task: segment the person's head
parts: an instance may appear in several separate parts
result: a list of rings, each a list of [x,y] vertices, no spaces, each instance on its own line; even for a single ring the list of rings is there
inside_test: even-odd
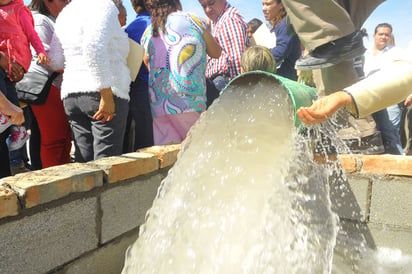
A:
[[[262,23],[263,22],[256,18],[255,18],[251,20],[247,23],[247,35],[250,39],[252,37],[254,32],[259,28]]]
[[[272,24],[272,26],[276,26],[278,22],[283,19],[286,15],[286,11],[281,0],[262,0],[262,8],[263,14],[266,20]]]
[[[241,63],[242,73],[250,71],[260,70],[272,73],[276,73],[276,62],[270,50],[263,46],[256,45],[251,47],[244,51],[241,58]]]
[[[388,46],[391,40],[392,35],[392,31],[393,29],[391,25],[387,23],[381,23],[376,26],[373,38],[374,38],[374,47],[379,50],[381,50]]]
[[[167,16],[171,13],[183,9],[179,0],[146,0],[146,8],[151,11],[152,22],[153,36],[155,37],[159,35],[159,29],[161,29],[164,33]]]
[[[33,0],[29,3],[28,7],[30,10],[37,11],[41,14],[46,16],[50,15],[56,18],[63,9],[70,1],[68,0]]]
[[[131,2],[132,6],[136,13],[142,13],[147,11],[145,4],[145,0],[131,0]]]
[[[208,18],[213,21],[216,21],[219,16],[221,15],[226,5],[227,0],[199,0],[199,2]]]
[[[127,17],[127,12],[123,4],[122,0],[112,0],[116,7],[117,7],[119,11],[118,18],[119,22],[122,27],[126,25]]]

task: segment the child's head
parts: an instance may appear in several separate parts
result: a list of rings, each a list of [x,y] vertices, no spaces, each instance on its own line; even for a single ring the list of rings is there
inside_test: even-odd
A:
[[[256,45],[248,48],[242,55],[241,60],[241,64],[242,72],[246,72],[250,71],[259,70],[274,73],[276,72],[276,62],[270,50],[263,46]]]

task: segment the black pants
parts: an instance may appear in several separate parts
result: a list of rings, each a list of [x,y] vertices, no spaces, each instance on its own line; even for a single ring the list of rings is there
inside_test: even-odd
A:
[[[216,88],[212,80],[208,78],[206,80],[206,92],[207,100],[206,105],[208,109],[215,99],[219,97],[219,95],[220,91]]]

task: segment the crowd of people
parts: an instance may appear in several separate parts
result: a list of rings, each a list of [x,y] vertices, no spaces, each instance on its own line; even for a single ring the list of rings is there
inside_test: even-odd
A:
[[[374,47],[364,54],[363,39],[365,33],[359,30],[366,18],[383,0],[357,1],[326,0],[314,3],[308,0],[262,0],[262,12],[267,24],[255,18],[247,23],[238,9],[225,0],[198,0],[207,18],[185,12],[179,0],[130,0],[136,14],[135,19],[126,26],[127,13],[121,0],[34,0],[26,7],[22,0],[1,0],[0,8],[0,178],[23,171],[39,169],[71,162],[86,162],[104,157],[117,155],[149,146],[180,143],[202,112],[208,108],[224,89],[228,82],[243,72],[255,70],[263,70],[297,81],[299,71],[312,71],[313,81],[321,96],[312,106],[298,110],[297,114],[307,124],[323,122],[341,107],[348,106],[356,122],[361,123],[357,118],[372,114],[374,121],[368,120],[368,136],[382,136],[385,151],[360,150],[360,152],[403,154],[400,136],[401,103],[412,90],[411,81],[396,78],[400,83],[387,80],[391,70],[382,78],[382,73],[393,66],[400,67],[397,71],[410,72],[410,61],[393,43],[392,25],[386,23],[377,25],[374,35]],[[47,76],[58,75],[53,81],[45,102],[41,104],[24,104],[17,99],[16,85],[28,72]],[[144,47],[143,63],[135,79],[131,78],[127,60],[129,52],[129,39]],[[257,44],[252,36],[261,25],[267,26],[276,39],[276,44],[270,47]],[[374,105],[365,98],[365,83],[376,90]],[[355,73],[354,63],[364,68],[366,78],[357,84],[361,77]],[[391,99],[384,98],[382,90],[393,89]],[[412,100],[406,100],[404,104],[409,105]],[[361,131],[362,126],[357,125],[356,130]],[[30,136],[29,147],[25,143]],[[356,140],[360,136],[349,136]]]

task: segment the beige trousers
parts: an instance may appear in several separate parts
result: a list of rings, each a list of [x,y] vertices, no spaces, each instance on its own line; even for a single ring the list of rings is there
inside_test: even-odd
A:
[[[290,21],[306,49],[310,51],[321,45],[332,41],[347,35],[360,28],[368,17],[376,7],[385,0],[283,0],[282,2],[287,12]]]
[[[319,46],[347,35],[360,28],[368,17],[376,7],[385,0],[296,0],[282,0],[283,4],[287,11],[288,17],[295,31],[305,46],[307,50],[311,51]],[[320,96],[329,94],[333,92],[338,91],[359,81],[352,61],[346,61],[337,65],[320,70],[313,71],[313,76],[316,87]],[[348,116],[349,122],[342,120],[347,129],[342,130],[341,137],[345,139],[369,136],[376,131],[376,125],[374,121],[370,116],[363,119],[356,119]]]

